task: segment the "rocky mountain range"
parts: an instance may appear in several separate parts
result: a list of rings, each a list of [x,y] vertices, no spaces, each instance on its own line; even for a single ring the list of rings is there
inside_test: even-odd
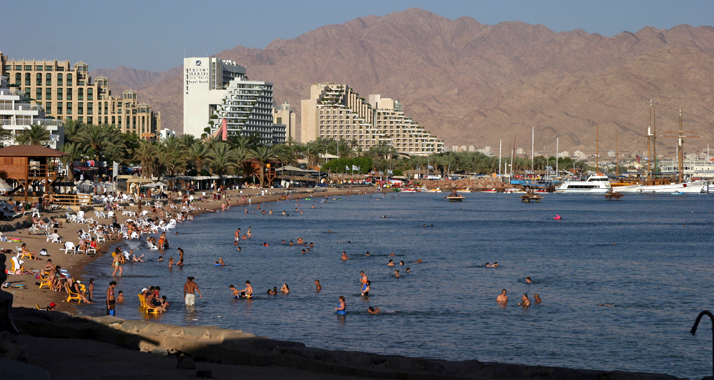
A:
[[[599,125],[600,152],[615,149],[615,130],[619,132],[621,152],[645,149],[650,98],[656,105],[658,135],[677,128],[678,110],[683,109],[684,127],[704,137],[685,141],[685,152],[700,151],[714,135],[714,48],[714,28],[680,25],[668,30],[647,27],[635,33],[623,32],[611,38],[578,30],[557,33],[544,26],[515,22],[484,25],[469,17],[451,20],[421,9],[414,8],[380,17],[361,17],[343,24],[324,26],[289,40],[277,39],[262,50],[240,46],[215,54],[245,66],[251,79],[273,82],[275,99],[279,103],[287,101],[299,112],[300,100],[306,98],[313,82],[336,82],[349,84],[364,96],[375,92],[402,101],[408,115],[451,145],[497,146],[502,138],[505,152],[516,138],[516,146],[530,149],[531,127],[535,127],[535,149],[554,154],[556,137],[561,150],[595,152],[595,124]],[[182,71],[180,66],[165,72],[151,72],[121,67],[111,70],[95,70],[91,74],[108,76],[115,93],[129,87],[140,90],[140,98],[161,112],[164,126],[178,131],[182,130]],[[676,139],[660,137],[657,142],[661,154],[673,154]]]

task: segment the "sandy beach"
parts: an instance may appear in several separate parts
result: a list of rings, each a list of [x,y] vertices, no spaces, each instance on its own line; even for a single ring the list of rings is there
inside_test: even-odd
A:
[[[106,242],[100,246],[101,254],[94,255],[74,254],[66,254],[58,249],[65,247],[63,244],[48,242],[45,234],[30,234],[28,227],[17,230],[3,233],[9,237],[21,239],[21,242],[0,242],[0,248],[16,250],[22,243],[26,243],[29,251],[38,252],[45,248],[50,256],[39,256],[40,260],[24,259],[24,268],[31,272],[41,270],[46,264],[47,259],[52,259],[53,264],[69,271],[74,279],[88,285],[90,277],[86,275],[84,269],[87,263],[103,254],[106,254],[113,245],[119,243],[121,239]],[[52,302],[57,304],[54,310],[75,313],[79,312],[75,302],[66,303],[67,293],[49,290],[46,287],[40,290],[34,275],[25,274],[23,275],[8,275],[8,282],[11,286],[24,285],[24,288],[11,287],[4,290],[14,295],[14,307],[45,308]],[[267,202],[279,202],[284,193],[283,189],[267,189],[269,193],[262,197],[260,189],[227,190],[226,195],[232,207],[240,207],[242,197],[250,197],[252,205]],[[88,228],[86,224],[65,223],[65,210],[41,213],[42,219],[54,216],[56,220],[62,221],[62,228],[56,229],[63,240],[76,242],[79,230]],[[377,189],[370,187],[356,187],[352,189],[327,188],[325,192],[308,193],[306,189],[299,189],[292,195],[292,199],[320,196],[333,196],[373,192]],[[192,202],[194,206],[199,209],[195,214],[220,210],[223,200],[213,200],[210,192],[206,192],[209,200]],[[10,221],[4,221],[0,223],[12,225],[30,219],[29,215]],[[117,211],[116,216],[119,223],[123,223],[130,218]],[[107,284],[95,284],[95,292],[103,293]],[[109,219],[97,219],[98,223],[103,224],[109,223]],[[136,212],[137,206],[124,208]],[[87,216],[93,216],[94,212],[87,212]],[[6,263],[10,267],[10,254]],[[183,223],[191,223],[196,221],[187,220]],[[143,239],[148,235],[142,235]]]

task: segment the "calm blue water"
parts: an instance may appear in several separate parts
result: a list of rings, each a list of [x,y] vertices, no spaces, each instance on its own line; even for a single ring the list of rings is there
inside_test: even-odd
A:
[[[117,309],[118,316],[131,319],[143,318],[136,295],[141,288],[158,284],[173,305],[168,313],[157,318],[160,322],[182,325],[210,325],[238,329],[276,339],[297,341],[316,347],[457,360],[472,359],[526,364],[666,373],[696,379],[711,374],[711,324],[706,320],[695,337],[688,333],[699,311],[714,308],[712,239],[714,196],[628,195],[621,201],[608,202],[596,195],[547,195],[541,204],[522,204],[517,195],[468,194],[464,203],[447,203],[439,193],[344,197],[324,203],[301,202],[304,215],[295,212],[296,202],[280,202],[262,205],[275,211],[274,216],[245,215],[243,209],[201,216],[177,228],[178,236],[168,235],[172,248],[164,255],[177,257],[176,246],[186,250],[185,268],[168,271],[166,262],[127,264],[117,289],[125,291],[128,302]],[[87,277],[97,278],[99,304],[79,307],[87,314],[102,314],[105,286],[110,280],[110,258],[108,254],[89,265]],[[189,311],[182,303],[182,289],[187,276],[194,276],[205,296]],[[247,278],[252,282],[257,296],[251,301],[232,299],[227,285],[233,284],[240,289]],[[233,245],[233,231],[240,226],[244,233],[250,225],[255,238],[241,243],[241,253]],[[539,293],[544,303],[525,309],[515,305],[524,293]],[[369,301],[360,298],[359,271],[364,269],[372,283]],[[299,236],[316,246],[304,256],[300,248],[280,245],[281,239],[296,241]],[[390,251],[406,263],[397,279],[387,264]],[[124,243],[154,260],[160,255],[136,241]],[[347,298],[348,314],[343,318],[333,314],[340,294]],[[267,296],[266,289],[289,283],[290,295]],[[511,297],[506,308],[494,302],[503,287]],[[368,315],[367,306],[380,307],[383,315]],[[320,278],[324,289],[316,294],[313,281]],[[228,263],[226,267],[212,266],[220,256]],[[484,268],[485,262],[500,262],[498,269]],[[343,263],[339,257],[344,249],[352,259]],[[535,283],[525,284],[528,275]],[[285,209],[291,216],[279,216]],[[564,219],[552,220],[557,213]]]

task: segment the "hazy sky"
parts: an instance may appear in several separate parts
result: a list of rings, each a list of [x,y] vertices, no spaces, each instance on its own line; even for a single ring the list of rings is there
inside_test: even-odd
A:
[[[358,17],[373,15],[381,16],[414,7],[418,7],[451,19],[467,16],[489,26],[504,21],[521,21],[533,24],[542,24],[557,32],[578,29],[609,36],[625,31],[635,32],[648,25],[663,29],[686,23],[695,26],[713,24],[714,1],[628,1],[624,0],[604,1],[567,0],[563,1],[498,1],[454,0],[440,1],[412,0],[306,1],[284,0],[246,1],[180,0],[164,1],[154,0],[86,1],[76,0],[48,1],[5,1],[0,9],[0,50],[11,59],[55,59],[87,62],[91,68],[114,68],[120,65],[156,71],[166,70],[181,65],[185,50],[187,56],[208,56],[239,45],[261,49],[277,38],[289,39],[324,25],[343,23]]]

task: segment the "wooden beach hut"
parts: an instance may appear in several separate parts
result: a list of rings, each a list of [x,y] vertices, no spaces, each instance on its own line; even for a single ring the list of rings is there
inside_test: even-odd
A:
[[[0,149],[0,178],[12,184],[17,188],[15,195],[22,195],[18,192],[21,187],[24,194],[24,199],[27,203],[32,187],[41,188],[44,193],[51,194],[53,185],[64,177],[60,172],[61,165],[59,159],[67,154],[57,150],[37,145],[13,145]]]

